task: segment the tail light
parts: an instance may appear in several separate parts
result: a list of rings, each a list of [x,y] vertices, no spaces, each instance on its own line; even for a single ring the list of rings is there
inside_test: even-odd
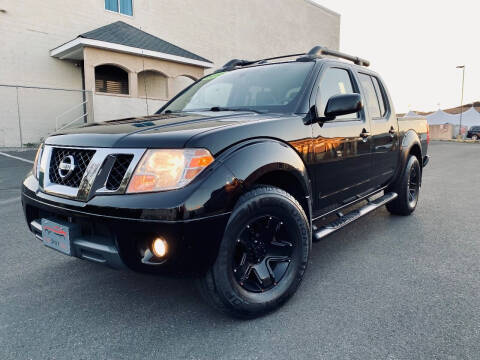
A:
[[[429,126],[427,123],[427,145],[428,145],[430,141],[430,137]]]

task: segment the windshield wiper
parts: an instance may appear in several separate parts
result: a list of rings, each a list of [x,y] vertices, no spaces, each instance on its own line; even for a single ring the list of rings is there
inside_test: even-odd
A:
[[[233,108],[225,107],[215,106],[210,108],[210,111],[230,111],[234,112],[238,111],[253,112],[254,112],[258,114],[262,114],[264,113],[260,111],[255,109],[247,108]]]
[[[168,110],[164,111],[165,114],[169,114],[187,112],[194,112],[211,111],[215,112],[226,111],[238,112],[242,111],[247,112],[254,112],[259,114],[263,114],[265,113],[259,110],[248,108],[231,108],[227,107],[213,106],[215,107],[199,109],[177,110]]]

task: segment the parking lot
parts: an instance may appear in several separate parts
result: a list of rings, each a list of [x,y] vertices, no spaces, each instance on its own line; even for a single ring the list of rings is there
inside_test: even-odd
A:
[[[433,142],[430,147],[431,160],[425,171],[418,209],[411,217],[392,216],[383,208],[363,218],[314,246],[306,277],[296,296],[277,312],[256,320],[244,321],[230,319],[216,312],[202,302],[189,278],[166,278],[115,270],[60,254],[46,248],[30,234],[24,221],[19,198],[21,179],[31,167],[31,163],[0,155],[0,359],[392,359],[480,359],[480,144]],[[33,160],[33,151],[7,153],[12,156]]]

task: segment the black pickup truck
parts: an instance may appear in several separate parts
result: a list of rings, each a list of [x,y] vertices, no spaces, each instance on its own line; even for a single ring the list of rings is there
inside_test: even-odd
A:
[[[384,204],[392,214],[409,215],[416,209],[424,167],[427,163],[428,127],[424,119],[397,119],[389,94],[380,76],[368,69],[369,61],[321,47],[316,47],[307,53],[256,61],[232,60],[221,69],[199,80],[181,92],[152,116],[86,124],[78,128],[59,131],[47,138],[39,148],[32,172],[24,179],[22,190],[23,209],[29,228],[43,244],[65,254],[114,267],[169,274],[180,271],[196,274],[199,291],[215,307],[233,316],[252,318],[277,308],[296,292],[306,269],[312,244]]]

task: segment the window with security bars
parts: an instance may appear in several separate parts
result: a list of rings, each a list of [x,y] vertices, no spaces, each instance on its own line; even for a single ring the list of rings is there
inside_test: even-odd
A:
[[[100,65],[95,68],[95,88],[96,92],[101,92],[115,94],[124,94],[128,96],[129,92],[128,73],[122,69],[118,67],[111,65]]]

